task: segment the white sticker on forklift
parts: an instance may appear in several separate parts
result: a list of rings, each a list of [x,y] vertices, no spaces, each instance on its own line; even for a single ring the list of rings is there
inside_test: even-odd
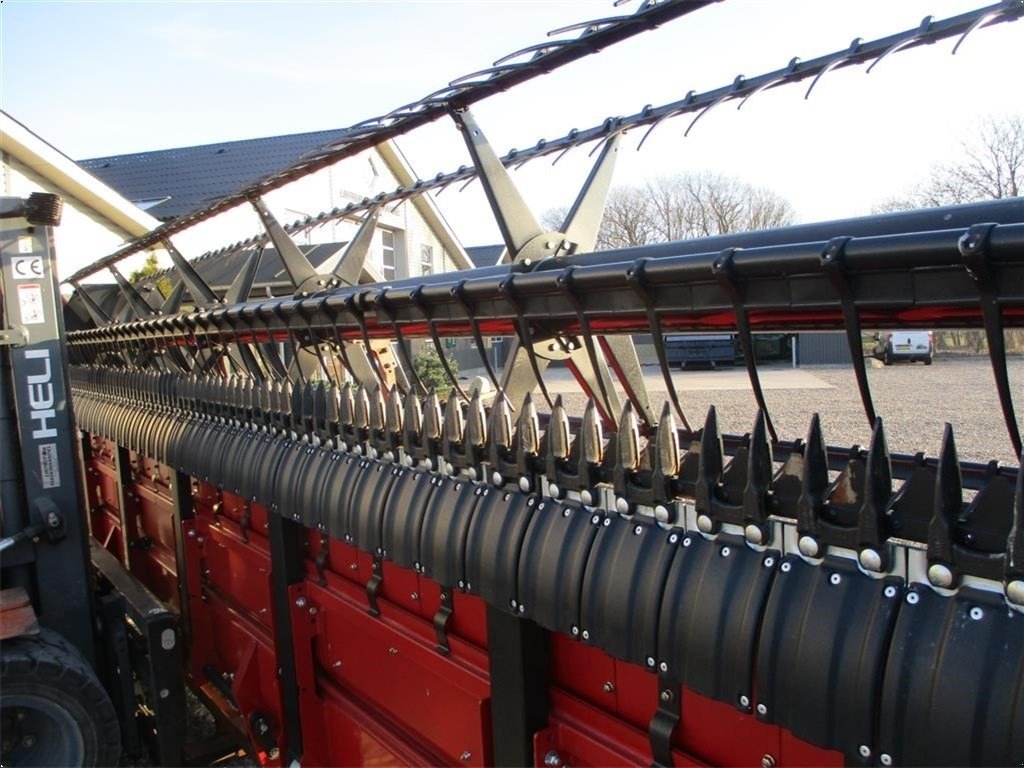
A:
[[[12,271],[16,280],[31,279],[38,279],[44,277],[43,268],[43,257],[35,256],[17,257],[12,258]]]
[[[44,489],[56,488],[60,486],[61,480],[57,452],[57,448],[55,443],[47,443],[38,445],[41,484]]]
[[[40,284],[24,284],[18,286],[18,293],[23,325],[38,324],[45,322],[43,303],[43,297]]]

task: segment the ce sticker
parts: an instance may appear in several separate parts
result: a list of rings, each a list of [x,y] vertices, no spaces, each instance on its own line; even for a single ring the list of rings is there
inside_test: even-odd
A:
[[[32,257],[14,257],[12,260],[12,269],[15,280],[30,279],[37,279],[43,277],[43,258],[34,256]]]

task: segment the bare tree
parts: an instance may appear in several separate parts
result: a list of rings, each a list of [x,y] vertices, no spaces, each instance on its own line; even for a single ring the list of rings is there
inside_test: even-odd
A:
[[[793,212],[789,203],[770,190],[749,185],[737,179],[709,172],[658,177],[642,186],[618,186],[609,193],[597,244],[599,249],[626,247],[734,232],[782,226],[793,221]],[[553,229],[560,227],[564,219],[566,209],[551,209],[541,218],[544,225]]]
[[[1019,114],[1003,117],[989,116],[981,121],[971,137],[962,142],[963,155],[959,160],[934,166],[928,178],[918,189],[884,200],[872,210],[879,213],[1021,196],[1024,177],[1024,120]],[[979,354],[988,350],[984,331],[977,329],[954,329],[935,332],[938,349],[966,351]],[[1007,350],[1012,353],[1024,353],[1024,331],[1008,328],[1004,333]]]
[[[913,190],[885,200],[874,207],[874,212],[878,213],[922,207],[930,207],[1020,196],[1024,172],[1024,120],[1019,114],[1005,117],[990,116],[981,121],[972,136],[962,142],[963,156],[955,161],[934,166],[925,182]]]

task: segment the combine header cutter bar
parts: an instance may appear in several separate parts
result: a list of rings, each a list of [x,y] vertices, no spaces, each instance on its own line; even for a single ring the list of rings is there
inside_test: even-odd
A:
[[[1019,198],[592,253],[622,133],[692,112],[691,128],[709,108],[788,83],[809,81],[808,93],[831,69],[883,60],[896,52],[1018,18],[1024,3],[1006,2],[897,33],[700,94],[498,157],[468,107],[484,96],[706,3],[643,2],[633,14],[584,24],[579,38],[531,48],[399,110],[352,127],[347,139],[241,192],[160,228],[72,277],[96,328],[67,334],[71,386],[82,444],[94,569],[110,597],[99,602],[111,626],[141,627],[146,604],[157,612],[142,655],[113,645],[114,667],[136,669],[138,709],[160,720],[180,699],[159,705],[166,678],[145,672],[180,653],[188,684],[240,731],[265,765],[371,764],[524,765],[1010,765],[1024,761],[1024,483],[1020,468],[960,462],[951,426],[936,457],[892,454],[869,387],[860,344],[862,327],[983,328],[1007,432],[1016,456],[1022,450],[1002,334],[1024,326],[1024,218]],[[368,283],[366,256],[380,212],[404,199],[479,177],[505,243],[507,262],[487,269]],[[871,435],[867,446],[829,446],[817,413],[802,436],[777,435],[753,364],[754,331],[845,330]],[[289,226],[278,222],[262,199],[264,192],[444,114],[453,118],[474,164]],[[748,434],[722,435],[717,409],[695,414],[673,387],[662,339],[665,332],[735,330],[759,410]],[[246,201],[255,208],[265,232],[210,256],[250,248],[236,281],[220,297],[170,242],[181,229]],[[595,141],[595,165],[558,232],[543,230],[506,168]],[[450,392],[424,387],[409,359],[408,340],[429,339],[444,360],[442,337],[472,337],[496,393],[466,392],[449,368]],[[154,310],[115,269],[120,258],[160,243],[169,249],[175,290]],[[318,272],[291,238],[296,232],[362,211],[360,229],[332,271]],[[281,256],[294,293],[284,298],[249,298],[266,244]],[[631,334],[651,334],[669,398],[659,411],[647,391]],[[79,281],[105,267],[115,273],[127,321],[113,322]],[[587,398],[581,413],[549,393],[545,373],[564,361]],[[487,359],[483,339],[497,335],[515,340],[501,372]],[[130,735],[132,688],[122,675],[109,686]],[[158,760],[168,763],[167,726],[147,733]],[[171,616],[180,622],[182,643],[157,647]]]

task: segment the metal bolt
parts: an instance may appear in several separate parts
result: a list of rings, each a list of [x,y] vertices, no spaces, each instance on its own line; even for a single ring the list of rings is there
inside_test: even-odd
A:
[[[302,608],[306,606],[307,602],[306,597],[300,597],[296,599],[295,604],[297,607]]]
[[[971,619],[977,621],[981,620],[984,615],[984,611],[979,606],[975,606],[970,609],[969,614]]]
[[[275,760],[279,758],[280,754],[280,748],[274,747],[269,751],[268,755],[271,760]]]
[[[749,708],[750,704],[749,696],[744,695],[739,696],[739,702],[742,708]]]
[[[759,527],[753,524],[750,524],[745,527],[744,532],[746,539],[753,544],[761,544],[764,539],[764,533]]]
[[[882,753],[879,758],[882,765],[886,766],[890,766],[893,764],[893,760],[891,756],[887,753]]]
[[[574,637],[579,635],[579,629],[577,626],[573,625],[571,628],[571,633]]]
[[[412,592],[410,595],[410,599],[413,601],[417,601],[421,598],[417,592]]]
[[[1009,601],[1017,605],[1024,605],[1024,580],[1016,580],[1009,582],[1006,587],[1006,594]]]
[[[682,543],[683,547],[690,547],[692,543],[692,539],[688,536],[683,538]]]
[[[392,646],[388,647],[387,652],[391,655],[397,655],[399,651],[396,647]]]
[[[770,754],[766,754],[762,756],[760,763],[761,768],[774,768],[776,764],[776,759]]]
[[[615,687],[612,681],[604,681],[602,688],[604,692],[610,694],[615,691]]]
[[[660,694],[660,700],[663,702],[669,702],[673,700],[674,696],[673,692],[669,689],[663,689]]]
[[[731,553],[731,549],[727,546],[725,546],[721,548],[720,552],[720,556],[725,557],[729,557]]]
[[[639,535],[641,534],[643,529],[641,525],[636,525],[634,529],[634,533],[635,535]]]
[[[713,532],[714,528],[714,524],[711,518],[706,515],[699,515],[697,518],[697,527],[702,533],[709,534]]]
[[[820,547],[816,539],[806,535],[799,538],[798,545],[799,551],[806,557],[812,558],[817,557],[820,551]]]
[[[894,597],[898,591],[895,587],[890,585],[890,586],[885,587],[884,592],[885,597],[890,598]]]
[[[164,688],[159,691],[159,695],[161,699],[165,699],[169,697],[170,693],[169,689],[165,688]]]
[[[313,616],[317,615],[319,609],[315,606],[310,606],[308,610],[310,615]]]
[[[563,760],[559,753],[557,751],[551,750],[544,756],[544,765],[548,768],[560,768],[564,765]]]
[[[763,565],[764,567],[769,568],[773,567],[775,563],[774,557],[769,556],[764,558]]]
[[[187,532],[187,536],[190,538],[194,538],[198,535],[194,529],[189,529]]]
[[[514,610],[518,607],[518,603],[516,599],[511,599],[509,602],[510,607]]]
[[[581,635],[583,640],[589,640],[590,635],[588,630],[583,629],[585,630],[582,630]]]
[[[567,507],[564,507],[562,513],[563,517],[569,518],[568,517],[570,516],[571,512],[571,508]]]
[[[518,608],[518,613],[520,614],[524,614],[525,612],[525,605],[521,603],[520,604]],[[586,637],[586,633],[584,633],[585,635]]]
[[[671,534],[668,539],[670,544],[675,544],[678,542],[679,538],[677,534]]]
[[[668,667],[667,663],[663,661],[659,663],[659,670],[660,672],[665,673],[668,671]]]
[[[470,760],[472,756],[470,752],[468,751],[463,751],[460,756],[460,760],[465,761],[466,761]]]
[[[858,558],[861,565],[864,569],[869,571],[878,572],[882,570],[882,558],[879,552],[870,548],[864,548],[860,553]]]
[[[654,667],[656,662],[654,658],[652,656],[648,656],[647,658],[646,656],[646,663],[648,667]]]
[[[35,746],[36,740],[35,736],[31,735],[25,735],[22,740],[22,746],[26,748],[31,748]]]
[[[759,703],[756,708],[757,713],[762,716],[765,716],[767,713],[767,707],[763,703]]]
[[[838,573],[834,573],[829,576],[829,581],[831,585],[836,586],[840,584],[842,580],[840,575]]]
[[[934,585],[938,587],[945,588],[952,586],[953,582],[953,573],[947,566],[937,563],[930,566],[927,573],[929,581]]]
[[[906,596],[906,600],[908,604],[914,605],[918,603],[920,598],[917,592],[909,592]]]
[[[870,758],[871,754],[871,749],[866,745],[860,745],[858,749],[859,754],[862,758],[866,759]]]

